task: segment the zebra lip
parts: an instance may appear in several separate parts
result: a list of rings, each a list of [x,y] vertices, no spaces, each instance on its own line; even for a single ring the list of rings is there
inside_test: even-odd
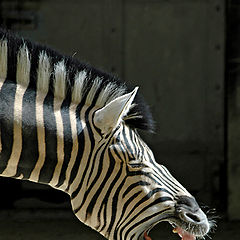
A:
[[[172,229],[173,233],[177,233],[181,238],[181,240],[195,240],[196,238],[195,236],[191,234],[179,227],[175,224],[170,222],[171,226],[172,224],[173,230]],[[150,229],[144,232],[144,240],[152,240],[150,236],[148,236],[148,234],[150,230]]]
[[[181,238],[183,240],[195,240],[196,238],[195,236],[187,232],[181,228],[179,227],[177,227],[173,229],[173,232],[178,234]]]
[[[152,240],[150,236],[149,238],[147,231],[145,231],[144,234],[144,239],[147,240]]]
[[[181,238],[181,240],[195,240],[196,238],[195,236],[189,233],[180,227],[175,224],[176,223],[168,222],[172,225],[173,229],[172,232],[175,233],[177,233]]]

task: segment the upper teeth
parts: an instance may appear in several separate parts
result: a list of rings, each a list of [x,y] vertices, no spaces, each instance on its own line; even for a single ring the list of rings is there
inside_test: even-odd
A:
[[[178,232],[175,227],[172,231],[174,233],[178,233]]]

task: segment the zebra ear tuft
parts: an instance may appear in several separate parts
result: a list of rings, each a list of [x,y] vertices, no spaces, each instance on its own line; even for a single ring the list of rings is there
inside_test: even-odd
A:
[[[119,124],[122,120],[124,116],[126,116],[129,111],[137,92],[138,88],[139,87],[135,87],[135,89],[131,92],[118,97],[110,102],[102,108],[96,111],[94,117],[94,124],[100,129],[101,129],[102,133],[105,134],[119,125]]]

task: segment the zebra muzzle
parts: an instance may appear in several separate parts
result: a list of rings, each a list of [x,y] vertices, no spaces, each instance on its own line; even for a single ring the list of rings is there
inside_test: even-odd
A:
[[[193,240],[197,238],[195,237],[202,237],[207,234],[210,228],[209,222],[206,215],[201,209],[195,199],[195,198],[187,196],[180,196],[177,200],[176,206],[175,215],[178,220],[175,221],[173,227],[174,227],[173,232],[178,234],[182,239],[183,240]]]

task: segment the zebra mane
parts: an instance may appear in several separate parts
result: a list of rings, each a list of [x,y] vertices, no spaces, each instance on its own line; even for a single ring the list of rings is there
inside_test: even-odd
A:
[[[22,76],[17,84],[26,84],[25,81],[28,81],[28,87],[42,91],[43,93],[52,92],[56,98],[66,99],[77,104],[84,100],[86,105],[93,105],[101,108],[114,99],[132,90],[114,76],[97,69],[72,57],[62,55],[55,51],[47,47],[32,42],[26,39],[20,38],[6,30],[0,29],[0,73],[1,75],[4,71],[7,66],[7,79],[12,80],[16,79],[16,69],[17,63],[21,63],[21,72]],[[124,118],[125,123],[132,127],[150,131],[154,131],[152,116],[147,105],[138,93],[128,114]],[[8,61],[6,64],[2,60],[6,54]]]

